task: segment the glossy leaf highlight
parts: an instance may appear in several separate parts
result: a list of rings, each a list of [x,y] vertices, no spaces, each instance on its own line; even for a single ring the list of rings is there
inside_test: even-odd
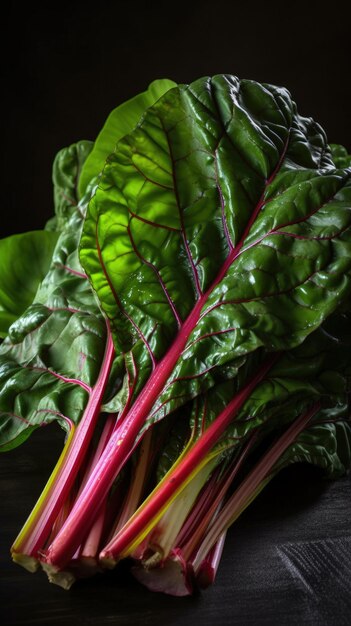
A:
[[[138,123],[147,108],[151,106],[166,92],[176,86],[176,83],[168,79],[160,79],[152,82],[146,91],[141,93],[115,108],[109,115],[95,142],[93,149],[85,164],[80,177],[79,186],[79,196],[84,195],[91,180],[100,174],[107,158],[114,150],[117,143],[121,138],[132,130]]]
[[[57,233],[45,231],[35,231],[27,233],[17,234],[0,240],[0,337],[5,337],[11,324],[19,317],[32,302],[39,286],[50,266],[52,256],[58,237]]]

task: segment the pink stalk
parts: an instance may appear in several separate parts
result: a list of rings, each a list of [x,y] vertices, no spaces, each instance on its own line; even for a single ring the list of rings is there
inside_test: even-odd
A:
[[[47,562],[60,568],[64,567],[71,558],[81,541],[81,529],[85,528],[93,519],[106,496],[115,478],[129,457],[136,438],[158,396],[161,392],[179,357],[193,328],[198,320],[203,303],[201,298],[183,326],[167,354],[155,368],[148,381],[130,410],[120,425],[112,435],[101,457],[100,461],[95,467],[83,492],[77,500],[66,523],[48,549],[45,558]]]
[[[97,566],[97,557],[102,537],[106,528],[110,529],[114,520],[117,515],[117,501],[122,510],[122,515],[117,524],[118,528],[122,526],[132,514],[136,510],[147,475],[147,469],[150,452],[151,436],[151,431],[148,431],[142,443],[140,454],[133,477],[131,486],[128,491],[127,500],[122,507],[122,494],[120,489],[113,495],[111,501],[107,496],[94,522],[91,527],[85,542],[77,550],[73,558],[79,561],[84,561],[84,564],[92,568]],[[116,415],[110,414],[107,419],[97,447],[93,456],[89,462],[83,479],[78,492],[78,497],[86,484],[90,474],[95,465],[98,461],[104,449],[116,426]],[[116,529],[109,532],[110,538],[117,532]],[[122,416],[118,416],[118,421],[121,417]]]
[[[200,463],[204,460],[207,454],[218,441],[234,417],[255,388],[263,379],[277,359],[277,355],[273,355],[263,363],[256,375],[250,381],[233,399],[196,442],[179,465],[170,471],[157,489],[147,499],[121,531],[104,549],[100,555],[101,560],[114,563],[136,539],[153,519],[157,520],[169,501],[179,492],[183,489],[188,482],[190,477],[199,470]]]
[[[220,468],[218,466],[198,495],[199,485],[195,476],[169,506],[154,528],[147,536],[147,541],[141,541],[142,553],[139,547],[131,554],[135,558],[141,558],[145,567],[149,566],[149,562],[156,566],[158,559],[164,560],[172,549],[180,549],[183,558],[187,561],[195,549],[201,542],[206,529],[210,524],[228,489],[235,477],[256,439],[256,432],[254,432],[241,454],[234,461],[219,481]],[[189,492],[185,500],[182,494]],[[193,505],[193,498],[198,498]],[[208,469],[211,473],[211,465]],[[150,557],[150,549],[153,553]]]
[[[187,561],[193,552],[199,544],[207,528],[210,524],[218,508],[221,504],[231,484],[236,476],[257,438],[257,432],[254,432],[239,456],[235,461],[233,467],[222,482],[220,483],[219,488],[212,499],[208,501],[205,510],[201,516],[188,532],[188,539],[177,538],[177,544],[181,549],[184,557]]]
[[[99,441],[96,448],[90,458],[84,473],[84,475],[78,490],[77,498],[83,490],[94,467],[98,461],[116,425],[116,415],[112,414],[109,414],[106,419]]]
[[[68,516],[73,504],[74,500],[76,496],[74,489],[72,489],[58,514],[52,527],[52,530],[49,537],[49,542],[51,542],[57,534],[62,527]]]
[[[212,547],[207,555],[201,563],[197,573],[196,580],[199,587],[203,589],[209,586],[214,583],[222,555],[223,550],[227,531],[224,531],[220,536],[215,545]]]
[[[75,555],[69,566],[74,567],[74,571],[80,577],[94,574],[99,568],[97,557],[103,533],[106,527],[106,520],[108,508],[108,498],[106,498],[82,546],[77,550]],[[111,534],[112,537],[117,531],[129,518],[133,514],[137,507],[147,478],[149,461],[152,432],[148,431],[142,443],[139,453],[139,457],[133,474],[132,481],[127,494],[127,498],[122,508],[122,512],[115,529]],[[109,415],[107,419],[97,447],[93,456],[88,466],[78,494],[82,491],[92,469],[98,460],[106,444],[114,429],[116,420],[115,415]]]
[[[69,563],[67,569],[58,573],[54,572],[51,567],[42,562],[42,567],[47,574],[50,582],[69,590],[76,578],[91,576],[99,570],[97,559],[100,544],[105,522],[107,501],[105,501],[83,545],[78,548],[72,559]],[[68,516],[74,501],[82,490],[92,469],[98,460],[115,426],[116,419],[116,415],[108,415],[98,442],[96,447],[92,452],[84,470],[83,477],[76,494],[71,491],[55,522],[50,538],[51,542],[52,541]]]
[[[84,560],[85,562],[89,562],[92,566],[97,564],[97,557],[101,540],[102,534],[104,529],[106,514],[107,505],[107,501],[105,501],[93,525],[92,526],[80,552],[79,556],[79,560]]]
[[[220,536],[235,520],[252,500],[257,491],[265,480],[277,461],[285,451],[293,442],[320,408],[320,404],[318,402],[293,422],[286,431],[273,445],[270,449],[251,471],[221,510],[210,528],[197,552],[195,557],[192,561],[193,568],[196,575],[200,570],[201,564],[208,553],[218,540]]]
[[[91,559],[96,558],[104,526],[106,511],[107,499],[103,504],[95,521],[91,527],[87,537],[81,548],[77,551],[76,558],[82,559],[80,558]],[[93,468],[99,459],[106,444],[114,429],[116,421],[116,415],[110,414],[107,418],[97,446],[91,459],[88,465],[83,479],[78,492],[78,497],[84,487]]]
[[[129,487],[126,485],[124,490],[127,490],[127,497],[123,503],[122,493],[120,494],[118,512],[115,506],[109,506],[108,510],[110,514],[108,520],[106,520],[105,527],[109,529],[108,542],[121,529],[138,507],[144,489],[148,478],[150,469],[153,465],[156,448],[154,438],[154,431],[149,430],[146,434],[143,440],[139,451],[139,455]],[[117,519],[114,526],[113,521]],[[159,442],[156,439],[156,444]]]
[[[106,349],[101,369],[97,380],[90,394],[86,408],[72,439],[57,475],[53,483],[48,490],[46,496],[36,510],[35,515],[28,520],[28,530],[16,540],[13,546],[13,555],[15,559],[17,554],[24,554],[36,557],[47,539],[55,519],[66,500],[76,478],[79,469],[83,462],[100,412],[100,408],[114,356],[114,349],[111,334],[108,327]]]
[[[121,514],[112,533],[112,537],[118,533],[120,529],[124,526],[136,510],[139,504],[148,474],[150,452],[152,436],[152,431],[149,430],[142,441],[136,466],[133,472],[131,482]]]

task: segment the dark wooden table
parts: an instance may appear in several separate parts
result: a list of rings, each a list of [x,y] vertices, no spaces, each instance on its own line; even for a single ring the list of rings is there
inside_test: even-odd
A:
[[[77,583],[68,593],[48,583],[43,573],[32,575],[10,561],[9,548],[41,490],[61,447],[62,437],[54,425],[34,433],[31,440],[18,449],[2,455],[0,461],[1,524],[1,595],[0,606],[1,624],[73,625],[174,626],[276,625],[351,626],[351,493],[349,476],[333,483],[324,481],[316,469],[302,466],[288,469],[272,482],[235,524],[229,534],[215,585],[200,595],[186,598],[175,598],[149,592],[133,580],[125,566],[114,572]]]

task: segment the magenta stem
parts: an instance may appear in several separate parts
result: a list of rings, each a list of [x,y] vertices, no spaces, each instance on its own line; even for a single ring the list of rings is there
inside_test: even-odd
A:
[[[86,484],[93,469],[97,463],[116,425],[117,416],[113,414],[109,414],[107,417],[97,446],[90,458],[81,481],[76,498],[77,499],[84,488]]]
[[[78,559],[84,557],[91,558],[96,557],[98,552],[105,521],[107,504],[107,500],[105,500],[95,521],[89,531],[89,533],[81,548],[76,555]],[[77,495],[79,496],[85,485],[92,469],[98,461],[105,446],[114,429],[116,421],[116,416],[112,414],[108,415],[97,446],[85,472],[85,474],[81,484]]]
[[[202,562],[199,568],[198,572],[196,576],[196,580],[199,587],[203,589],[209,586],[214,583],[223,551],[227,531],[224,531],[220,536],[216,543],[210,550],[208,554]]]
[[[318,403],[304,413],[292,423],[285,433],[281,436],[243,481],[238,488],[220,511],[205,537],[192,562],[193,568],[196,575],[206,555],[219,538],[219,537],[230,525],[242,511],[251,500],[255,492],[260,486],[281,456],[292,443],[320,408],[320,404]]]
[[[105,548],[100,555],[101,559],[113,560],[117,558],[135,539],[150,522],[166,506],[168,502],[182,487],[190,475],[194,472],[206,455],[214,446],[251,393],[268,372],[277,358],[277,354],[265,361],[257,373],[252,379],[232,400],[195,443],[179,465],[178,465],[166,475],[166,479],[158,489],[149,496],[142,506],[120,532]]]
[[[79,469],[83,462],[100,412],[100,408],[114,356],[114,349],[111,334],[108,328],[107,340],[103,362],[98,378],[92,390],[85,410],[74,435],[69,449],[52,488],[43,502],[33,529],[20,546],[15,547],[22,553],[36,557],[47,539],[54,522],[74,483]]]
[[[229,487],[233,481],[243,464],[252,448],[257,438],[257,432],[254,432],[237,459],[235,459],[233,466],[223,481],[219,484],[219,488],[212,499],[208,499],[206,508],[201,518],[197,520],[191,530],[190,536],[182,541],[177,539],[177,546],[181,547],[182,553],[187,561],[196,548],[200,543],[207,528],[210,524],[218,508],[221,504]]]

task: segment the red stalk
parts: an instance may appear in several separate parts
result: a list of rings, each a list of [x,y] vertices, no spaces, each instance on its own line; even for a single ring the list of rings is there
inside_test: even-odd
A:
[[[191,481],[188,486],[197,498],[183,524],[180,506],[185,508],[185,514],[187,514],[187,503],[181,500],[185,490],[183,490],[171,504],[157,524],[132,553],[133,558],[140,560],[147,564],[150,557],[150,549],[156,551],[162,559],[167,558],[171,549],[180,549],[183,558],[187,561],[201,542],[206,531],[223,500],[228,489],[251,449],[256,439],[256,432],[254,432],[240,454],[231,464],[223,476],[219,480],[220,467],[217,467],[198,495],[195,480]],[[182,523],[180,531],[176,534],[180,523]],[[151,560],[153,563],[155,555],[151,555]]]
[[[77,497],[78,497],[84,488],[94,467],[98,461],[116,425],[116,415],[113,414],[109,414],[106,419],[99,441],[96,448],[90,458],[84,473],[78,492]]]
[[[116,535],[134,513],[138,507],[148,475],[149,464],[151,451],[152,432],[150,429],[146,434],[141,444],[139,451],[139,456],[131,479],[131,483],[127,493],[126,501],[124,503],[122,511],[120,516],[112,533],[112,536]]]
[[[66,523],[48,549],[44,560],[60,568],[64,567],[71,558],[81,541],[81,529],[86,527],[94,518],[98,509],[102,504],[116,476],[122,468],[131,451],[136,438],[145,420],[173,369],[186,343],[188,337],[198,319],[203,303],[201,298],[182,328],[167,354],[155,368],[150,377],[148,382],[121,424],[112,435],[98,463],[95,467],[83,492],[77,500]]]
[[[63,525],[68,516],[71,509],[74,501],[76,497],[75,489],[73,487],[68,496],[68,497],[61,508],[58,515],[55,520],[48,540],[49,544],[53,540]]]
[[[93,525],[90,530],[79,555],[79,560],[89,561],[92,565],[96,565],[97,561],[97,557],[99,550],[101,539],[105,524],[106,513],[107,505],[107,499],[101,508],[97,517]]]
[[[188,537],[181,538],[177,538],[177,546],[181,548],[184,558],[188,560],[200,542],[207,528],[210,524],[218,508],[221,504],[229,487],[236,476],[256,440],[256,433],[255,431],[248,441],[246,445],[240,454],[238,459],[235,459],[234,465],[225,478],[220,484],[219,488],[210,501],[207,499],[207,505],[200,519],[198,519],[191,529],[191,534],[188,530]]]
[[[203,560],[222,534],[241,513],[251,501],[253,496],[257,490],[273,468],[275,464],[288,447],[289,447],[311,419],[320,408],[320,404],[317,403],[304,413],[292,423],[286,431],[273,445],[270,449],[251,471],[221,510],[216,517],[197,552],[195,557],[192,561],[193,568],[196,575],[200,570]]]
[[[94,523],[90,529],[89,533],[83,544],[78,558],[92,559],[96,559],[105,522],[107,503],[106,499]],[[88,479],[90,472],[97,462],[108,440],[112,433],[115,426],[116,417],[110,414],[107,418],[96,449],[87,470],[79,490],[78,495],[84,487]]]
[[[206,588],[214,583],[215,579],[217,573],[223,550],[226,536],[226,530],[220,536],[217,542],[211,549],[208,554],[202,562],[200,566],[196,577],[196,581],[199,587],[202,589]]]
[[[222,412],[195,443],[189,452],[184,458],[181,463],[168,473],[161,487],[151,494],[121,531],[105,548],[100,555],[101,560],[113,562],[134,542],[136,538],[151,521],[159,516],[159,512],[164,508],[174,495],[184,487],[190,476],[217,442],[243,404],[270,369],[278,356],[274,355],[263,363],[256,375],[251,380],[232,400]]]
[[[104,357],[98,378],[91,392],[86,408],[74,435],[69,448],[52,487],[48,492],[34,518],[29,524],[33,526],[20,542],[13,544],[13,554],[25,554],[30,556],[37,557],[39,552],[43,547],[58,514],[67,498],[75,480],[79,469],[84,461],[88,446],[93,434],[97,419],[100,413],[100,408],[114,356],[114,349],[111,334],[108,327],[106,348]]]
[[[87,537],[82,545],[77,550],[69,564],[66,571],[55,573],[50,566],[46,567],[45,563],[41,563],[48,576],[49,581],[62,587],[68,589],[76,579],[92,575],[99,570],[97,558],[101,541],[102,534],[104,529],[107,509],[107,499],[100,510],[98,516],[90,529]],[[55,522],[49,541],[52,541],[62,526],[69,513],[75,500],[84,487],[91,471],[98,460],[115,426],[116,416],[112,414],[108,415],[96,447],[92,451],[84,469],[83,476],[79,485],[74,485],[77,489],[77,493],[70,492],[68,499],[61,510]]]

